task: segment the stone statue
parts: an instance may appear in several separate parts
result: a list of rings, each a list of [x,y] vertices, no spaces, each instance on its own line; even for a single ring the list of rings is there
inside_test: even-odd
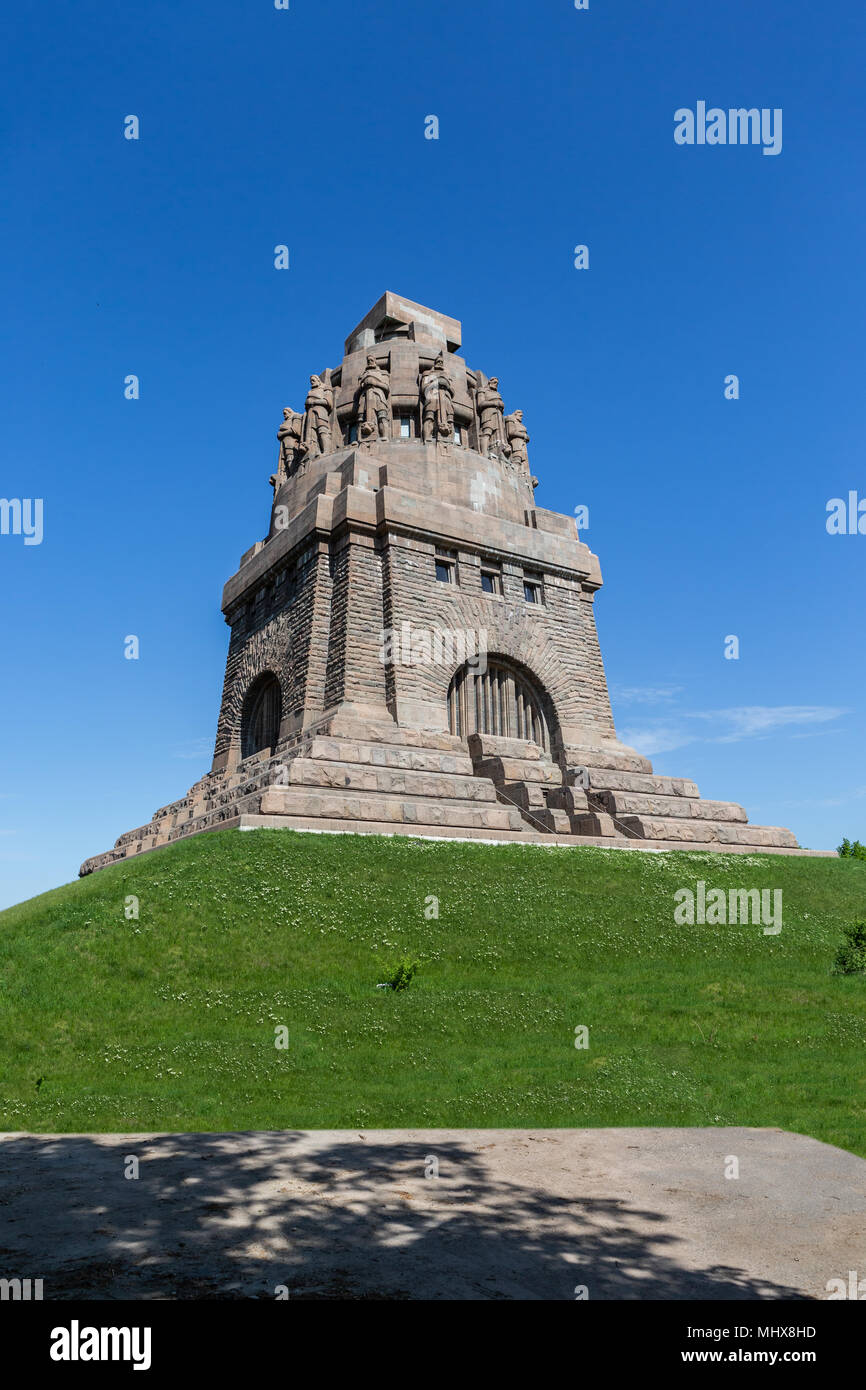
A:
[[[476,394],[476,406],[479,412],[480,453],[485,456],[495,453],[510,454],[510,448],[506,438],[504,419],[504,404],[498,389],[498,378],[494,377],[489,380],[487,387],[482,387]]]
[[[301,446],[301,438],[303,415],[286,406],[283,410],[283,421],[278,429],[279,455],[277,472],[271,476],[269,480],[276,490],[290,474]]]
[[[302,435],[302,441],[309,455],[326,454],[331,451],[331,421],[334,403],[333,392],[328,384],[317,375],[311,375],[310,380],[310,389],[305,400],[305,414]]]
[[[422,436],[425,443],[437,438],[443,441],[452,442],[454,432],[454,408],[453,404],[454,384],[446,370],[443,355],[439,354],[436,358],[433,367],[423,372],[420,378],[420,396],[422,408]]]
[[[383,439],[389,437],[390,411],[389,407],[390,377],[387,369],[378,365],[374,356],[368,355],[366,361],[366,367],[360,379],[358,401],[359,435],[363,440],[377,437]]]
[[[505,417],[505,425],[508,439],[511,449],[511,461],[525,472],[529,472],[527,445],[529,441],[529,436],[523,421],[523,411],[519,409]]]

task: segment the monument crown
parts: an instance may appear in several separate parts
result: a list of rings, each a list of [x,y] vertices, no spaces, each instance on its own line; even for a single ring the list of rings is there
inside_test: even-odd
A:
[[[346,356],[362,348],[395,338],[404,337],[420,342],[432,343],[443,346],[450,352],[455,352],[461,347],[461,325],[459,321],[387,290],[355,328],[345,341]]]
[[[311,376],[302,412],[286,406],[278,431],[279,451],[276,470],[270,477],[273,493],[270,535],[293,520],[322,486],[328,489],[343,487],[367,477],[374,492],[388,482],[402,490],[526,524],[535,507],[528,454],[529,434],[520,408],[507,414],[498,379],[470,367],[459,354],[462,327],[459,321],[388,290],[347,337],[342,361]],[[574,523],[561,517],[558,527],[577,540]]]

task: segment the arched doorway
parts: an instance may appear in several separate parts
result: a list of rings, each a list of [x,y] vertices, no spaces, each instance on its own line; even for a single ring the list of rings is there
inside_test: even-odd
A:
[[[481,733],[533,742],[546,750],[550,750],[550,732],[539,693],[528,679],[514,667],[502,662],[490,662],[484,672],[477,673],[466,666],[461,667],[452,679],[447,696],[448,726],[451,733],[466,740],[471,733]]]
[[[255,680],[248,691],[244,701],[241,724],[241,758],[245,759],[265,749],[271,750],[278,740],[281,717],[281,694],[278,680],[272,672],[266,672]]]

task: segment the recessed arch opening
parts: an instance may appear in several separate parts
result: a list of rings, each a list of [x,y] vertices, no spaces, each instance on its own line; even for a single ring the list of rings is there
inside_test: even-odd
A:
[[[278,678],[271,672],[265,672],[256,679],[250,687],[244,700],[241,723],[241,758],[245,759],[265,750],[272,750],[278,741],[281,718],[281,693]]]
[[[548,703],[530,679],[514,665],[500,660],[489,661],[484,671],[476,672],[466,664],[457,670],[449,686],[447,697],[448,728],[451,734],[466,740],[475,733],[532,742],[549,752],[551,748],[551,718],[545,707]]]

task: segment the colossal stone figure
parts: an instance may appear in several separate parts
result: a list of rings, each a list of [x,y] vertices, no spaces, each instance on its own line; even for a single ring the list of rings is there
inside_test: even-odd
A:
[[[331,448],[331,420],[333,409],[333,392],[318,375],[311,375],[310,380],[310,390],[306,398],[302,441],[310,455],[330,453]]]
[[[390,389],[390,379],[388,371],[377,363],[374,356],[368,355],[366,361],[366,367],[360,379],[358,405],[360,427],[359,433],[362,438],[369,439],[377,436],[382,439],[389,438],[390,413],[388,400]]]
[[[504,419],[504,404],[498,389],[498,378],[494,377],[489,380],[487,387],[483,387],[476,393],[476,404],[479,414],[480,453],[489,457],[492,452],[502,452],[507,455],[510,451],[505,432]]]
[[[511,458],[514,463],[528,474],[529,470],[527,447],[530,438],[523,423],[523,412],[520,408],[504,418],[509,443],[511,447]]]
[[[301,445],[301,436],[303,416],[288,406],[283,411],[283,420],[277,434],[280,446],[277,472],[269,480],[276,489],[289,476]]]
[[[431,442],[435,436],[444,441],[453,441],[454,425],[453,382],[445,367],[443,354],[438,354],[433,367],[422,373],[420,380],[420,394],[422,409],[422,433],[424,442]]]

